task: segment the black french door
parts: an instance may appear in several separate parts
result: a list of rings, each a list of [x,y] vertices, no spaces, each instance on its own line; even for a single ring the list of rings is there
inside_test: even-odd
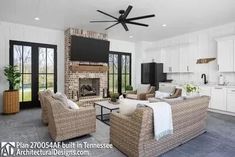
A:
[[[112,93],[118,93],[120,94],[126,92],[126,86],[131,85],[131,55],[130,53],[116,52],[111,51],[109,54],[109,69],[108,78],[109,92]]]
[[[17,65],[21,74],[21,81],[19,90],[20,108],[27,108],[36,107],[40,106],[38,99],[38,92],[47,89],[49,89],[55,92],[57,91],[57,45],[52,45],[36,43],[24,42],[18,41],[14,41],[10,40],[10,65]]]

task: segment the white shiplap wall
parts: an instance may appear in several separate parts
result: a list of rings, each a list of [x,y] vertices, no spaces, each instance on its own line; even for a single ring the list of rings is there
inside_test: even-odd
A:
[[[57,45],[57,49],[58,75],[58,91],[64,92],[64,31],[47,29],[43,28],[36,27],[19,24],[10,23],[6,22],[1,22],[0,20],[0,114],[2,111],[2,104],[3,100],[2,99],[3,91],[7,89],[8,89],[8,82],[7,82],[3,73],[3,67],[9,64],[9,40],[15,40],[40,43],[52,44]]]
[[[219,73],[217,69],[217,61],[210,62],[209,64],[196,64],[196,59],[198,58],[213,57],[217,57],[216,41],[215,40],[216,38],[224,36],[233,35],[235,34],[235,23],[228,24],[203,30],[182,35],[154,42],[142,44],[143,51],[136,51],[136,56],[142,56],[142,58],[137,60],[140,62],[136,62],[136,67],[142,62],[150,62],[153,58],[157,62],[161,62],[162,55],[160,52],[160,47],[165,47],[187,43],[193,44],[195,46],[194,63],[193,63],[195,68],[193,73],[184,73],[172,74],[168,74],[168,79],[172,78],[175,82],[186,82],[190,81],[195,82],[201,82],[201,74],[205,72],[208,76],[210,82],[217,82],[218,77]],[[226,81],[235,83],[235,73],[224,73]],[[136,77],[141,77],[137,73]],[[135,79],[139,80],[138,78]]]

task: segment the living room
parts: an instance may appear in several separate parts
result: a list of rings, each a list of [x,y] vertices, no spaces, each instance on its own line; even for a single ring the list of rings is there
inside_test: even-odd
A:
[[[32,1],[26,0],[0,0],[0,114],[0,128],[1,156],[69,156],[174,156],[178,157],[191,156],[234,156],[235,127],[235,3],[231,0],[222,1],[216,0],[199,1],[185,0],[180,0],[173,2],[168,0],[126,1],[111,2],[104,0],[98,2],[91,0],[82,2],[74,0],[36,0]],[[44,153],[35,155],[29,145],[36,143],[35,149]],[[50,146],[45,148],[46,143],[50,141]]]

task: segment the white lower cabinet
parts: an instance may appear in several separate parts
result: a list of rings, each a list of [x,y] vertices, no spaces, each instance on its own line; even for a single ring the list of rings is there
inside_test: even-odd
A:
[[[227,111],[230,112],[235,112],[235,88],[228,88],[227,91]]]
[[[218,110],[226,111],[227,109],[227,102],[225,101],[227,101],[226,97],[227,99],[226,94],[227,96],[226,92],[228,92],[225,90],[228,90],[224,87],[212,87],[211,92],[211,103],[210,108]]]
[[[205,86],[201,86],[200,85],[199,90],[200,95],[210,96],[211,98],[211,87]],[[211,103],[209,103],[209,108],[211,108]]]

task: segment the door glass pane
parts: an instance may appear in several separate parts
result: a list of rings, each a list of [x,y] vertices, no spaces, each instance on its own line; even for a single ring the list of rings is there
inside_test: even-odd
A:
[[[19,69],[17,69],[21,72],[19,73],[22,73],[22,56],[23,58],[22,53],[22,46],[18,45],[14,45],[13,48],[13,53],[14,51],[13,57],[14,55],[14,61],[13,61],[15,66],[16,65],[17,65]]]
[[[39,48],[39,73],[46,73],[46,48]]]
[[[124,74],[122,74],[122,92],[125,92],[126,91],[125,88],[126,87],[125,84],[126,75]]]
[[[114,73],[118,73],[118,55],[114,55]]]
[[[54,91],[54,74],[48,74],[47,77],[47,89],[52,90],[50,91]]]
[[[42,91],[46,89],[46,75],[44,74],[40,74],[39,77],[39,91]]]
[[[113,93],[113,75],[111,74],[109,74],[109,91]]]
[[[122,66],[121,64],[122,69],[122,73],[125,73],[126,63],[126,59],[125,55],[122,55],[122,61],[121,59]]]
[[[126,86],[130,85],[130,74],[126,74]]]
[[[109,73],[113,73],[113,54],[109,54]]]
[[[48,48],[47,51],[47,73],[54,73],[54,49]]]
[[[130,56],[126,56],[126,73],[130,73]]]
[[[118,75],[116,74],[114,74],[114,93],[118,93]]]
[[[31,74],[23,74],[23,78],[22,76],[23,80],[23,101],[31,101],[32,100],[31,95],[32,95],[31,82]]]
[[[31,73],[31,47],[29,46],[24,46],[23,49],[23,63],[24,67],[23,65],[24,69],[23,72],[26,73]]]

